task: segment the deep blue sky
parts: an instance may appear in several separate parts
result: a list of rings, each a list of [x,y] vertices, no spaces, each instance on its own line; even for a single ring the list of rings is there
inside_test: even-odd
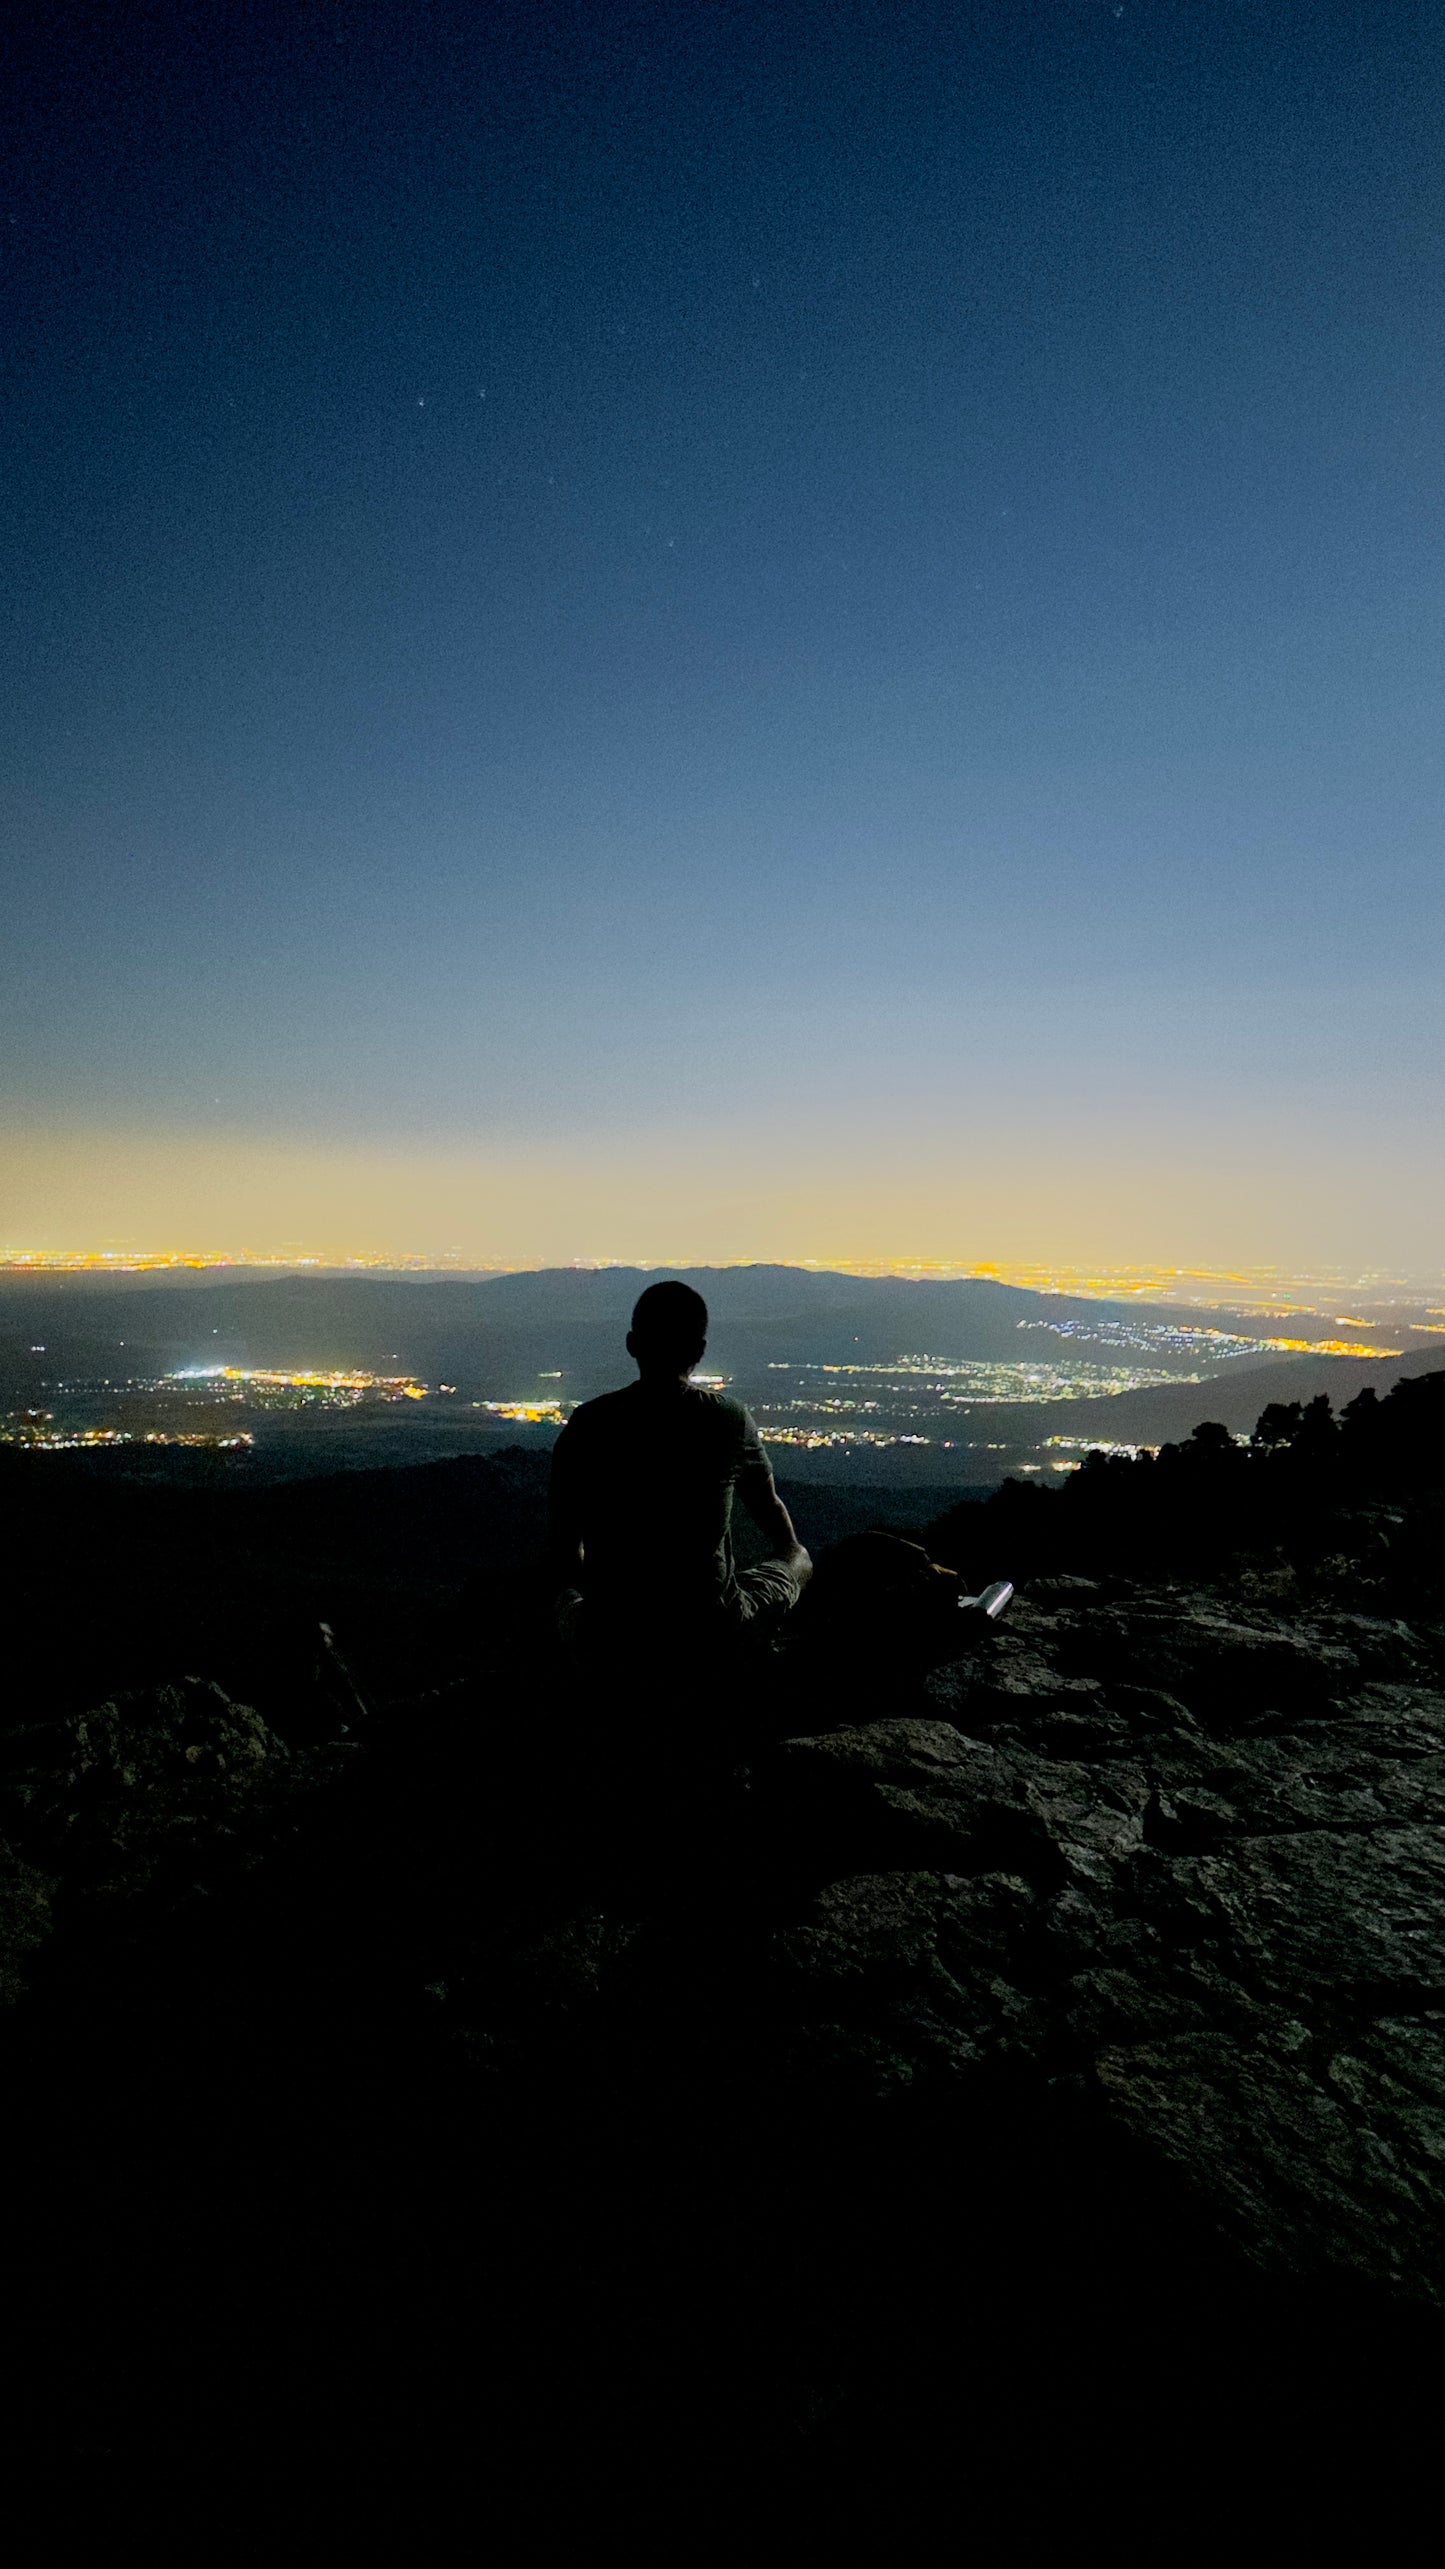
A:
[[[1053,0],[1014,5],[151,6],[32,12],[6,65],[3,1088],[20,1143],[7,1236],[126,1231],[127,1196],[178,1236],[222,1219],[194,1172],[245,1156],[254,1233],[274,1153],[277,1221],[346,1159],[352,1193],[325,1218],[382,1235],[397,1168],[434,1170],[396,1217],[412,1244],[523,1252],[519,1169],[557,1198],[589,1167],[616,1213],[605,1254],[1103,1253],[1281,1254],[1445,1262],[1439,1187],[1445,14],[1398,0]],[[685,1240],[662,1237],[656,1190],[689,1170]],[[479,1190],[453,1218],[452,1169]]]

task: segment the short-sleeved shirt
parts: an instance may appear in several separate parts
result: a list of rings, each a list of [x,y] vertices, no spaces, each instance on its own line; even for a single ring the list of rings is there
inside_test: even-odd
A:
[[[688,1386],[655,1388],[639,1383],[581,1404],[556,1440],[552,1470],[552,1520],[565,1539],[580,1538],[583,1548],[583,1586],[589,1605],[660,1609],[681,1614],[726,1603],[735,1579],[730,1529],[734,1489],[746,1479],[752,1495],[773,1496],[772,1476],[753,1420],[744,1406],[717,1393]]]

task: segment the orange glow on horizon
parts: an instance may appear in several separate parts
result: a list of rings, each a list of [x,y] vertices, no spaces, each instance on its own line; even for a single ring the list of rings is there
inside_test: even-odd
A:
[[[1413,1176],[1414,1230],[1400,1227],[1400,1175],[1379,1152],[1315,1175],[1280,1168],[1278,1147],[1139,1130],[1081,1136],[1019,1124],[990,1130],[985,1150],[962,1117],[956,1129],[898,1138],[776,1126],[531,1140],[367,1144],[363,1140],[62,1128],[13,1133],[0,1148],[0,1278],[208,1277],[227,1270],[462,1275],[627,1265],[649,1270],[770,1264],[916,1279],[977,1278],[1087,1300],[1152,1301],[1303,1315],[1391,1337],[1377,1315],[1386,1304],[1445,1305],[1445,1194]]]
[[[1274,1268],[1131,1265],[1104,1272],[1040,1262],[820,1259],[663,1259],[640,1257],[551,1261],[588,1273],[621,1266],[657,1272],[709,1266],[790,1265],[807,1272],[895,1278],[906,1281],[980,1280],[1072,1299],[1220,1306],[1272,1316],[1315,1317],[1343,1280],[1337,1273],[1293,1276]],[[535,1272],[546,1262],[531,1260],[482,1265],[457,1251],[435,1255],[357,1251],[347,1254],[287,1247],[264,1250],[242,1248],[213,1251],[127,1248],[0,1251],[0,1276],[112,1276],[186,1272],[200,1274],[245,1270],[279,1273],[483,1276]],[[1403,1349],[1353,1339],[1281,1337],[1260,1340],[1272,1350],[1377,1358],[1400,1355]],[[1385,1305],[1413,1299],[1436,1284],[1382,1276],[1348,1280],[1369,1287]],[[1422,1320],[1408,1324],[1417,1331],[1445,1335],[1442,1324]],[[1373,1326],[1363,1316],[1349,1315],[1347,1324],[1365,1331]]]

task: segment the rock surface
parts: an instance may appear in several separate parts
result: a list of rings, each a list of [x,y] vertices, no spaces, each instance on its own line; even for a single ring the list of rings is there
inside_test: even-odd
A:
[[[65,1873],[117,1889],[142,1887],[166,1856],[211,1855],[217,1840],[234,1833],[258,1787],[275,1782],[288,1751],[254,1709],[233,1703],[216,1684],[189,1677],[176,1684],[133,1692],[71,1718],[23,1727],[8,1740],[4,1789],[15,1825],[30,1848],[54,1859]]]
[[[1427,1626],[1073,1576],[1043,1581],[961,1656],[887,1663],[887,1617],[803,1680],[781,1659],[768,1743],[734,1776],[720,1726],[687,1778],[687,1702],[654,1773],[636,1739],[624,1794],[597,1745],[629,1709],[558,1700],[521,1653],[480,1685],[404,1701],[343,1741],[289,1750],[262,1716],[195,1679],[10,1734],[0,1895],[14,2092],[5,2183],[22,2206],[12,2402],[56,2486],[68,2475],[234,2494],[239,2453],[273,2524],[298,2476],[364,2518],[376,2454],[403,2450],[415,2475],[452,2470],[455,2496],[512,2487],[526,2540],[555,2495],[560,2444],[602,2489],[627,2453],[637,2491],[800,2472],[810,2508],[862,2485],[880,2509],[872,2547],[896,2541],[899,2469],[1010,2554],[1037,2482],[1071,2528],[1113,2437],[1132,2491],[1147,2456],[1171,2495],[1222,2456],[1238,2476],[1253,2432],[1335,2445],[1337,2410],[1378,2484],[1403,2472],[1435,2399],[1445,2267],[1445,1655]],[[590,2496],[572,2548],[596,2539]]]
[[[935,1671],[926,1688],[936,1718],[880,1718],[781,1746],[773,1783],[824,1886],[781,1946],[800,2022],[884,2080],[976,2080],[1024,2062],[1043,2081],[1079,2081],[1132,2146],[1162,2163],[1251,2258],[1307,2274],[1342,2266],[1391,2292],[1445,2305],[1445,1704],[1432,1637],[1354,1614],[1293,1623],[1186,1591],[1129,1599],[1063,1580],[1020,1604],[986,1656]]]

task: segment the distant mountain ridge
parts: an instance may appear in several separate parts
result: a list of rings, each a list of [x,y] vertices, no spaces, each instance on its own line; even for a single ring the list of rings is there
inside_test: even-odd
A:
[[[622,1343],[633,1302],[660,1271],[620,1268],[547,1269],[466,1281],[448,1277],[288,1277],[98,1290],[80,1278],[7,1286],[0,1298],[0,1360],[9,1376],[37,1340],[72,1365],[111,1360],[124,1346],[131,1371],[202,1362],[397,1367],[429,1380],[462,1379],[488,1396],[513,1397],[541,1370],[561,1371],[574,1398],[605,1387],[626,1367]],[[910,1352],[961,1361],[1127,1360],[1131,1347],[1121,1332],[1157,1333],[1148,1361],[1181,1374],[1239,1365],[1246,1354],[1179,1346],[1178,1331],[1206,1327],[1246,1341],[1280,1335],[1280,1327],[1257,1314],[1209,1313],[1047,1294],[979,1278],[948,1280],[860,1277],[832,1271],[758,1265],[675,1270],[705,1296],[711,1312],[710,1360],[721,1372],[742,1374],[772,1362],[890,1361]]]

